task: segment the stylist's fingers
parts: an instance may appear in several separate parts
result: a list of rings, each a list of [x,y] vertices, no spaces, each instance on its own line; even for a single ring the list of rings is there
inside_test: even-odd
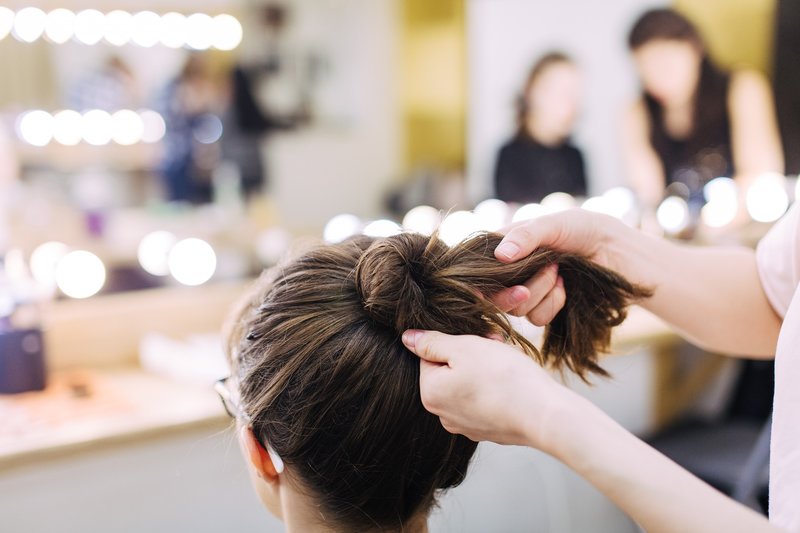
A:
[[[525,286],[529,293],[529,297],[526,300],[510,311],[510,314],[517,316],[526,316],[546,298],[556,286],[558,278],[558,264],[551,264],[541,270],[534,276],[525,282]]]
[[[512,262],[529,255],[537,248],[549,244],[557,240],[560,228],[554,224],[551,217],[542,217],[532,221],[527,221],[511,227],[495,250],[495,257],[502,262]]]
[[[453,346],[457,341],[457,337],[434,331],[412,330],[406,330],[402,336],[402,342],[407,348],[419,357],[432,363],[448,364],[453,356],[457,351]]]
[[[546,296],[531,310],[526,315],[529,321],[537,326],[544,326],[550,323],[565,305],[566,299],[566,295],[562,278],[558,277],[556,284]]]
[[[491,297],[491,301],[503,312],[511,312],[516,308],[529,300],[531,295],[528,287],[521,285],[511,286],[500,291]]]

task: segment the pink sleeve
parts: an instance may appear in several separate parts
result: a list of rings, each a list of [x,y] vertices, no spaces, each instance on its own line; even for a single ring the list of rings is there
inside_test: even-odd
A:
[[[772,228],[760,242],[756,252],[757,266],[762,286],[772,306],[781,317],[785,316],[787,310],[800,281],[800,202],[796,202],[790,209]]]

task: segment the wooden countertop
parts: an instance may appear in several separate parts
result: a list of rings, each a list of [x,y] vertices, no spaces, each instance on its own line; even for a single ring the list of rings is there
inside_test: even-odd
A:
[[[0,396],[0,471],[45,456],[55,456],[86,450],[109,443],[134,439],[204,424],[223,424],[227,417],[219,399],[211,386],[183,384],[157,377],[135,368],[108,370],[93,369],[62,371],[50,376],[46,391]]]

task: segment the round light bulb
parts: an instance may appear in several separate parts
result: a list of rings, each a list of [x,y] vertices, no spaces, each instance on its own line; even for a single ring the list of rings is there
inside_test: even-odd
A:
[[[555,213],[569,209],[576,206],[576,201],[574,197],[567,193],[561,192],[555,192],[545,196],[542,200],[541,205],[545,213]]]
[[[430,206],[422,205],[413,208],[407,212],[402,221],[402,226],[407,230],[425,235],[431,235],[439,225],[441,221],[441,216],[440,211]]]
[[[41,37],[44,32],[47,19],[46,13],[40,9],[33,7],[27,7],[18,11],[14,17],[13,34],[18,40],[29,43],[34,41]]]
[[[155,231],[145,236],[140,242],[137,251],[137,256],[140,266],[147,272],[155,276],[164,276],[170,273],[168,261],[169,253],[178,240],[174,234],[166,231]]]
[[[212,247],[206,242],[197,238],[189,238],[180,241],[173,246],[168,256],[168,266],[170,274],[181,284],[192,286],[200,285],[208,281],[213,275],[216,270],[216,255]]]
[[[162,44],[171,48],[180,48],[186,43],[188,26],[186,18],[184,15],[174,12],[170,12],[161,16],[160,32],[159,39]]]
[[[497,199],[488,199],[477,204],[473,211],[478,219],[481,229],[488,231],[497,231],[509,222],[509,208],[505,201]]]
[[[687,227],[689,223],[689,210],[687,202],[682,198],[675,196],[669,196],[661,202],[656,212],[656,218],[662,228],[669,233],[678,233]]]
[[[512,218],[512,222],[516,222],[535,219],[545,214],[546,212],[544,208],[538,203],[530,203],[521,206],[517,209]]]
[[[82,139],[82,128],[83,120],[81,115],[77,112],[73,110],[64,110],[57,112],[54,116],[54,132],[53,136],[56,141],[62,145],[73,146],[78,144]]]
[[[106,41],[111,44],[117,46],[122,46],[128,43],[132,39],[134,31],[134,19],[133,15],[125,11],[115,10],[106,14],[103,36]]]
[[[141,136],[141,140],[146,143],[154,143],[160,141],[164,136],[166,132],[166,125],[162,116],[158,113],[152,110],[141,110],[139,113],[143,128]]]
[[[96,109],[86,112],[83,116],[83,129],[82,134],[85,141],[94,146],[102,146],[107,144],[111,141],[112,127],[112,122],[111,115],[105,111]]]
[[[95,294],[102,289],[106,279],[106,270],[101,260],[95,255],[87,251],[79,250],[68,253],[58,263],[56,269],[56,281],[59,288],[65,295],[78,299],[87,298]]]
[[[118,144],[127,146],[135,144],[141,141],[144,130],[144,125],[140,115],[131,110],[120,110],[111,115],[111,138]]]
[[[754,221],[767,223],[777,221],[789,207],[789,198],[786,189],[786,181],[784,176],[771,173],[759,176],[747,191],[745,200],[748,212]]]
[[[97,10],[93,9],[87,9],[77,13],[75,21],[75,38],[80,42],[86,45],[95,45],[103,38],[105,31],[105,18],[104,14]]]
[[[239,46],[242,40],[243,33],[242,26],[236,18],[227,14],[220,14],[213,18],[212,33],[212,43],[214,47],[220,50],[232,50]]]
[[[195,50],[205,50],[211,47],[213,40],[214,24],[213,20],[209,15],[201,13],[195,13],[186,18],[186,45]]]
[[[161,19],[156,13],[149,11],[142,11],[133,15],[133,23],[131,40],[136,44],[143,47],[151,47],[159,42],[161,33]]]
[[[364,235],[375,238],[384,238],[399,234],[402,230],[401,226],[395,222],[387,219],[380,219],[368,223],[364,228],[362,232]]]
[[[0,6],[0,40],[1,40],[8,36],[14,26],[14,22],[15,16],[14,11],[4,6]]]
[[[361,231],[362,223],[360,219],[354,215],[350,214],[339,214],[330,219],[325,226],[323,233],[324,240],[329,243],[336,243],[341,242],[352,236],[356,235]]]
[[[75,30],[76,18],[75,13],[67,9],[59,8],[49,12],[46,19],[44,32],[47,39],[57,44],[62,44],[68,41],[73,35]]]
[[[439,229],[439,236],[442,241],[449,246],[453,246],[459,243],[474,233],[481,231],[480,222],[477,216],[473,213],[469,211],[455,211],[446,216],[442,222]]]
[[[30,257],[29,263],[31,275],[38,284],[49,291],[53,290],[57,287],[56,280],[56,274],[57,266],[60,260],[69,253],[69,248],[66,244],[55,241],[50,241],[42,244],[35,248]]]
[[[45,146],[50,142],[53,137],[54,131],[54,119],[52,115],[42,110],[33,110],[23,114],[20,118],[17,125],[17,132],[19,137],[24,141],[31,145],[40,147]]]

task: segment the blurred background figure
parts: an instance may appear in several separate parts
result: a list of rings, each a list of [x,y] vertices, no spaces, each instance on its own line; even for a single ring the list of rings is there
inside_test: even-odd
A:
[[[579,70],[571,58],[560,52],[550,52],[537,61],[530,71],[518,102],[516,135],[499,150],[494,174],[495,196],[503,201],[521,203],[538,202],[552,192],[564,192],[577,196],[586,195],[587,185],[583,157],[579,149],[573,145],[570,138],[579,112],[581,96],[582,82]]]
[[[700,33],[689,20],[671,9],[655,9],[642,15],[630,31],[628,42],[642,87],[642,95],[629,110],[624,126],[624,149],[629,179],[645,208],[654,208],[664,196],[664,189],[674,183],[682,183],[688,200],[703,205],[703,185],[715,177],[726,176],[747,179],[763,172],[783,172],[783,158],[770,86],[763,76],[753,71],[725,72],[713,64]]]
[[[178,76],[168,82],[161,92],[157,108],[164,118],[166,129],[164,137],[164,155],[160,165],[160,170],[168,201],[186,201],[201,203],[209,201],[211,197],[210,177],[203,172],[203,168],[211,165],[198,165],[205,144],[210,144],[207,140],[215,142],[221,134],[220,120],[210,113],[219,106],[220,96],[210,77],[205,57],[200,54],[193,54],[188,56]],[[219,129],[218,135],[207,131],[215,126]]]
[[[71,88],[67,97],[68,108],[81,111],[96,109],[112,112],[122,109],[136,109],[140,103],[135,76],[127,63],[117,55],[110,55],[100,68],[89,72],[78,80]]]

